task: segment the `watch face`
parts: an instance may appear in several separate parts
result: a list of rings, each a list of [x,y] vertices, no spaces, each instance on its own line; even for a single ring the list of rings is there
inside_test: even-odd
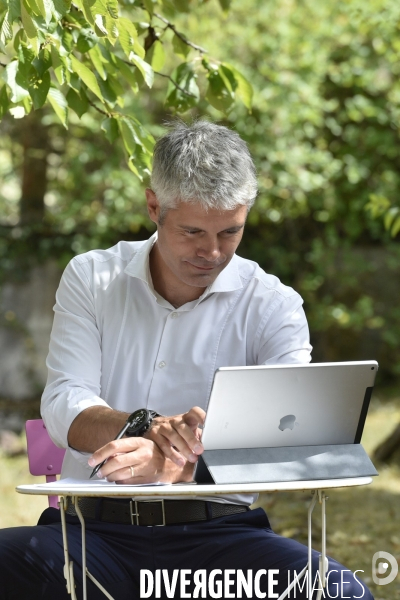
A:
[[[149,419],[149,411],[146,409],[139,409],[130,415],[128,419],[130,423],[128,430],[130,434],[135,432],[139,430],[146,425]]]

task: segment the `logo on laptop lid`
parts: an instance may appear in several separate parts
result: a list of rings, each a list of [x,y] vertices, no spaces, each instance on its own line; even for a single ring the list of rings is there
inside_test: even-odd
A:
[[[289,415],[283,416],[280,420],[279,428],[282,432],[286,429],[294,430],[295,425],[299,425],[297,424],[295,415]]]

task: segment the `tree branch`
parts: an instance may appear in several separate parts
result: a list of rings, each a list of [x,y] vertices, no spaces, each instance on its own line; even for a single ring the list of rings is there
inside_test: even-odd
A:
[[[154,13],[154,15],[166,24],[167,28],[171,29],[179,39],[187,45],[191,47],[202,54],[207,53],[207,50],[206,50],[200,46],[199,46],[188,40],[178,31],[177,30],[175,26],[161,15],[157,13]]]
[[[88,98],[88,103],[98,112],[108,117],[109,118],[112,116],[108,113],[99,108],[95,103]]]
[[[154,71],[154,73],[165,78],[168,78],[174,86],[184,94],[188,96],[196,98],[196,96],[183,88],[170,76],[157,71]],[[131,67],[137,67],[127,60],[123,60],[124,63]]]
[[[183,88],[174,80],[169,75],[161,73],[161,72],[154,71],[154,73],[158,75],[169,79],[174,86],[183,93],[188,96],[196,98],[197,97],[193,94],[187,91]]]

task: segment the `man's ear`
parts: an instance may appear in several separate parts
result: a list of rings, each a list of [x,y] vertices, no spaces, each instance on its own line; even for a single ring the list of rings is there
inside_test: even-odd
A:
[[[157,224],[159,223],[160,207],[156,195],[152,189],[148,188],[145,191],[148,213],[151,220]]]

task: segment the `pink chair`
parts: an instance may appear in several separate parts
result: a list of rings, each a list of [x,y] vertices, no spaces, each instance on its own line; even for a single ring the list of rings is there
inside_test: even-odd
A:
[[[51,440],[42,419],[28,420],[25,425],[26,431],[28,460],[30,474],[37,476],[46,476],[46,482],[56,481],[56,475],[61,474],[61,468],[65,452],[65,449],[58,448]],[[49,506],[58,508],[58,497],[54,496],[49,496]]]

